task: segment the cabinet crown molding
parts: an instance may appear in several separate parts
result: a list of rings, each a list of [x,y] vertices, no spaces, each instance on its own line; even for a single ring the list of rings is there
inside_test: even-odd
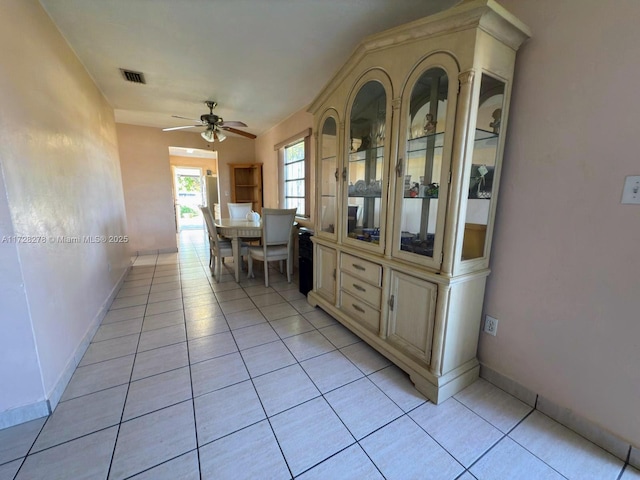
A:
[[[315,115],[326,99],[345,79],[357,66],[364,57],[372,52],[405,43],[421,40],[425,38],[476,28],[481,29],[516,51],[524,41],[531,37],[531,29],[494,0],[466,0],[458,6],[367,37],[358,45],[342,68],[336,73],[310,105],[307,111]]]

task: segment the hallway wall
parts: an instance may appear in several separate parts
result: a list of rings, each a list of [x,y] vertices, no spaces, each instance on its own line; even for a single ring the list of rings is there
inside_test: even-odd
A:
[[[0,64],[3,68],[0,77],[0,164],[3,186],[0,190],[1,234],[13,234],[33,241],[25,243],[3,242],[0,246],[3,261],[0,273],[1,316],[0,330],[0,425],[41,415],[48,401],[55,405],[89,337],[95,329],[130,262],[125,243],[101,241],[100,236],[122,236],[126,234],[125,213],[113,110],[37,0],[8,0],[3,2],[0,18]],[[84,236],[100,238],[96,243],[85,243]]]

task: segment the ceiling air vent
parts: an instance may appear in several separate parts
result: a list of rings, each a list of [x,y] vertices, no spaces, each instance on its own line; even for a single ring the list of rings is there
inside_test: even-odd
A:
[[[143,73],[124,69],[120,69],[124,77],[127,81],[135,83],[146,84],[145,78]]]

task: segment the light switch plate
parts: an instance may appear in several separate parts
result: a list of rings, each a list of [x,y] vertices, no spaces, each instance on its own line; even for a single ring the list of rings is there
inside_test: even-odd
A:
[[[625,180],[622,197],[621,204],[640,204],[640,176],[627,176]]]

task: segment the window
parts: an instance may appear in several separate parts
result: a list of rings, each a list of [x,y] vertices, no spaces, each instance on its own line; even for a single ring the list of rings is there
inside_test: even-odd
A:
[[[297,213],[300,214],[306,212],[305,205],[305,142],[302,140],[284,148],[284,208],[297,208]]]
[[[309,191],[309,145],[310,129],[276,146],[276,148],[279,152],[280,162],[280,204],[282,208],[297,208],[296,216],[310,218]]]

